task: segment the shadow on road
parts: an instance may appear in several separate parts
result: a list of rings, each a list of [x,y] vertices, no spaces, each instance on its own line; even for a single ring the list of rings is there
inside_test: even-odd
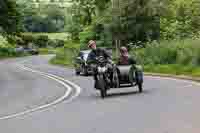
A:
[[[145,90],[141,93],[138,92],[138,90],[134,90],[136,91],[122,92],[116,92],[118,91],[113,92],[107,91],[107,95],[105,99],[116,98],[120,97],[133,96],[140,96],[145,95],[151,93],[151,91],[149,90]],[[96,95],[89,95],[93,97],[90,98],[94,99],[95,97],[95,99],[99,98],[97,99],[101,98],[100,93],[96,93]]]
[[[127,88],[134,87],[129,84],[123,84],[125,85],[120,85],[120,88],[118,89],[123,88]]]
[[[109,91],[108,91],[106,99],[107,98],[119,97],[123,96],[136,95],[140,95],[150,93],[148,91],[144,91],[141,93],[140,93],[137,91],[126,92],[114,93],[109,93]]]

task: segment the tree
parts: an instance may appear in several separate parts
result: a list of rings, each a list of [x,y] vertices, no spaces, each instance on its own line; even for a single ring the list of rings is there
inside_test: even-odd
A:
[[[92,18],[95,14],[96,9],[95,6],[95,0],[71,0],[73,1],[73,5],[80,14],[80,16],[82,20],[82,24],[85,25],[90,25],[92,22]]]
[[[163,7],[165,6],[161,16],[161,38],[169,40],[170,39],[176,39],[189,38],[195,36],[193,35],[198,35],[198,33],[200,29],[200,4],[199,0],[169,0],[164,3],[163,1]]]
[[[160,4],[158,0],[148,0],[150,1],[142,0],[113,0],[113,20],[112,24],[113,38],[115,40],[117,39],[124,44],[131,43],[129,42],[134,42],[136,43],[140,41],[143,42],[150,40],[158,39],[159,38],[160,30],[159,32],[160,28],[159,3]]]
[[[17,6],[16,2],[15,2],[11,0],[0,0],[0,26],[4,33],[13,34],[17,33],[19,31],[20,17],[20,12],[17,11]]]

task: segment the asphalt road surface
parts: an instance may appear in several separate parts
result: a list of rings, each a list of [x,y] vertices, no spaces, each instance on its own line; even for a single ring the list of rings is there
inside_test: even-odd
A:
[[[92,77],[76,77],[73,70],[56,66],[49,65],[48,60],[52,56],[35,56],[33,57],[29,57],[5,60],[0,62],[0,129],[1,133],[200,133],[200,108],[199,104],[200,98],[200,84],[194,82],[167,78],[151,77],[145,77],[144,90],[142,94],[137,93],[137,88],[128,88],[114,89],[109,91],[109,96],[103,100],[100,98],[99,93],[93,89],[93,82]]]

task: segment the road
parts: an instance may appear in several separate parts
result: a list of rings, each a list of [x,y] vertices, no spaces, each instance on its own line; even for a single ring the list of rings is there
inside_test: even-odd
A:
[[[49,65],[48,60],[52,56],[35,56],[33,57],[29,57],[0,61],[0,128],[2,133],[196,133],[200,132],[200,117],[199,119],[200,108],[199,104],[200,98],[200,84],[194,82],[167,78],[151,77],[149,76],[145,77],[144,90],[142,94],[137,94],[137,88],[131,88],[115,89],[110,91],[108,98],[102,100],[97,92],[93,88],[93,82],[92,77],[76,77],[73,70],[56,66]],[[81,89],[76,86],[74,84],[75,84],[82,88]],[[55,75],[59,77],[52,77]],[[63,96],[67,93],[66,97]]]

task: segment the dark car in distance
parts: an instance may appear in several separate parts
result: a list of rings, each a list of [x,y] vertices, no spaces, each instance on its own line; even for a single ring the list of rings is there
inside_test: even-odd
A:
[[[86,76],[92,73],[92,68],[91,70],[90,64],[87,63],[87,58],[89,54],[91,51],[92,50],[83,50],[81,51],[80,51],[78,55],[75,59],[75,65],[74,63],[75,67],[75,71],[76,75],[78,75],[82,74]]]
[[[38,55],[39,53],[39,51],[37,49],[24,47],[21,46],[17,46],[15,49],[16,52],[19,53],[29,54],[34,55]]]
[[[38,55],[39,53],[40,52],[36,49],[32,48],[24,48],[24,52],[32,55]]]

